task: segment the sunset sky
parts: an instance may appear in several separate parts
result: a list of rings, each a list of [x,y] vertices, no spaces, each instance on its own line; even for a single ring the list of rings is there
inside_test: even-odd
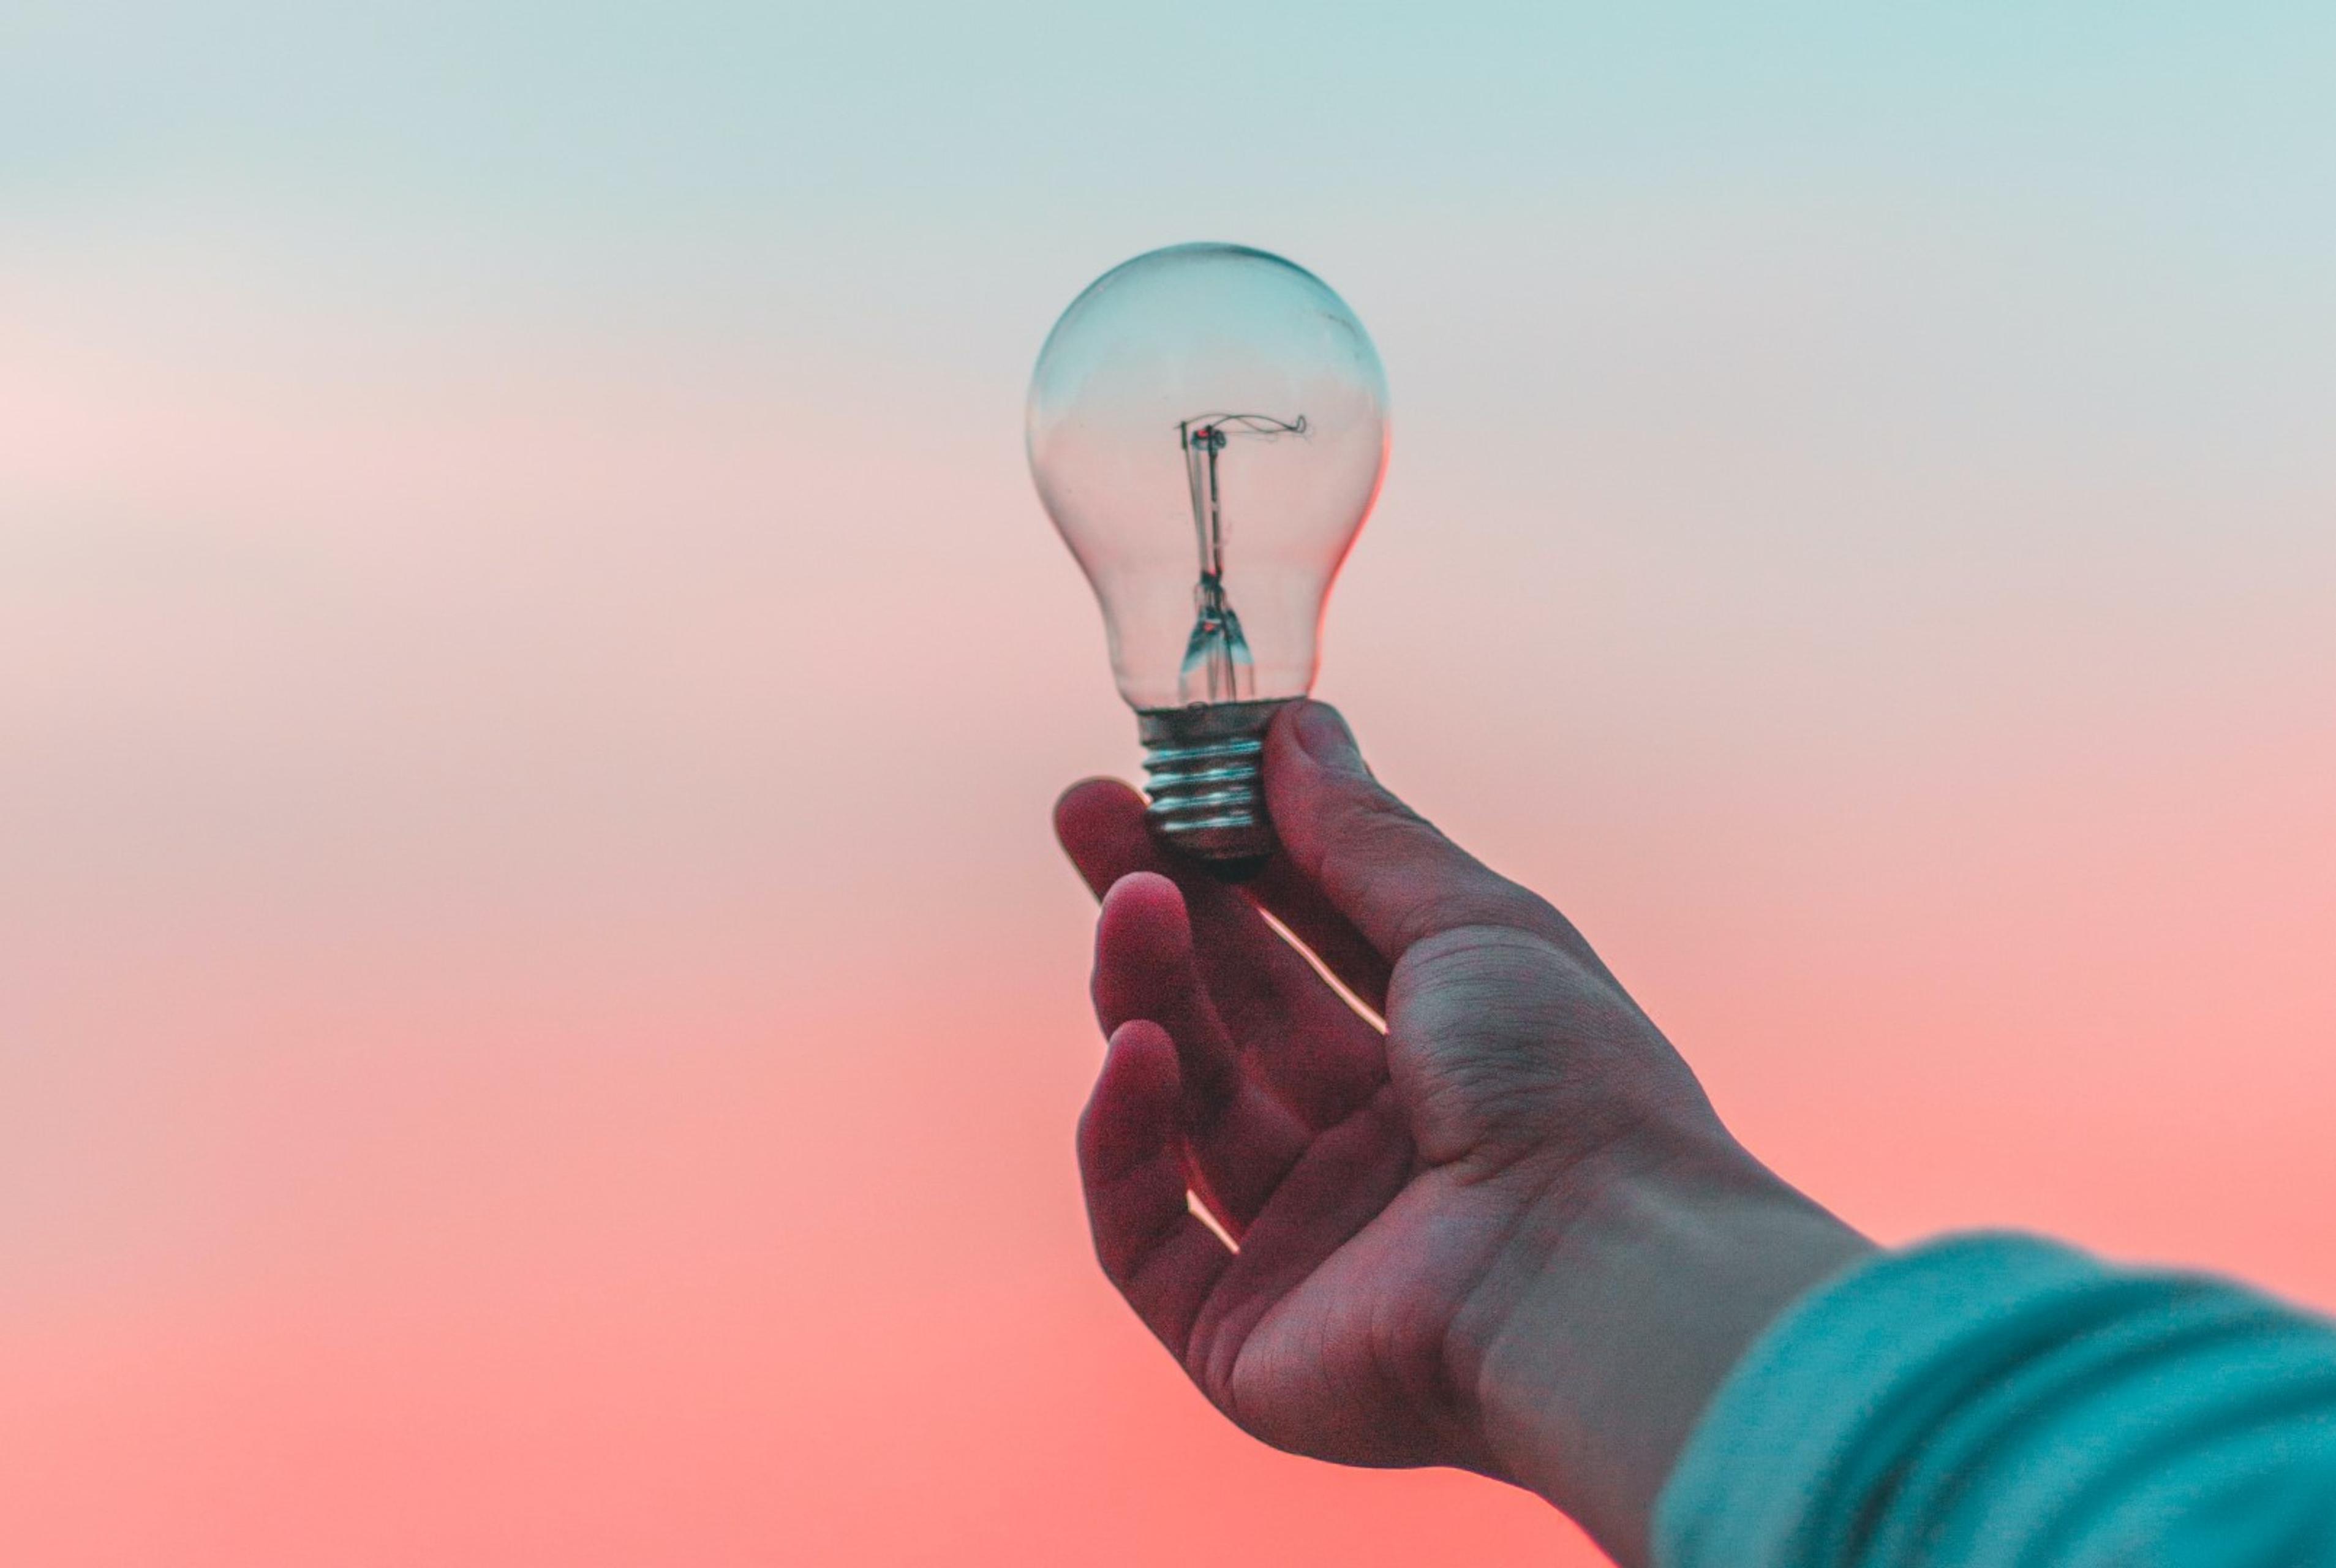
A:
[[[1058,788],[1137,760],[1090,597],[1033,497],[1020,445],[1023,387],[1053,317],[1095,273],[1161,243],[1237,239],[1316,270],[1372,329],[1393,389],[1393,465],[1329,614],[1323,677],[1385,779],[1456,837],[1566,909],[1683,1050],[1756,1152],[1880,1239],[1999,1223],[2237,1273],[2336,1309],[2336,13],[2308,5],[1331,6],[333,5],[13,0],[0,18],[0,1542],[26,1568],[1301,1568],[1598,1562],[1538,1501],[1465,1475],[1348,1473],[1260,1449],[1211,1413],[1095,1271],[1076,1192],[1070,1127],[1100,1053],[1084,998],[1090,907],[1046,826]]]

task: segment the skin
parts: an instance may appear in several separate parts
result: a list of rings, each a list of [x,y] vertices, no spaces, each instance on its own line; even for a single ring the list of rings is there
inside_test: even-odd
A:
[[[1740,1352],[1795,1296],[1871,1251],[1869,1243],[1766,1170],[1727,1133],[1686,1064],[1564,917],[1545,901],[1485,869],[1376,782],[1335,709],[1301,701],[1278,714],[1267,738],[1265,783],[1283,851],[1254,883],[1228,889],[1157,848],[1144,827],[1142,797],[1114,780],[1085,781],[1057,803],[1057,836],[1101,904],[1093,992],[1108,1050],[1076,1140],[1095,1246],[1105,1272],[1212,1403],[1250,1434],[1285,1450],[1357,1466],[1458,1466],[1533,1490],[1572,1516],[1626,1568],[1645,1563],[1650,1510],[1696,1419]],[[1334,988],[1267,914],[1338,978]],[[1238,1247],[1190,1212],[1190,1193]]]

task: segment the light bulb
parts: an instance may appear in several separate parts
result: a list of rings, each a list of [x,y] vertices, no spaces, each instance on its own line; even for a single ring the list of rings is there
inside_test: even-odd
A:
[[[1046,339],[1034,373],[1027,410],[1027,454],[1040,499],[1097,594],[1119,692],[1137,712],[1155,836],[1231,877],[1255,871],[1274,846],[1260,776],[1263,732],[1276,708],[1311,689],[1327,591],[1378,493],[1387,453],[1386,377],[1368,334],[1342,300],[1315,276],[1278,257],[1236,245],[1187,244],[1148,252],[1104,274],[1069,306]]]

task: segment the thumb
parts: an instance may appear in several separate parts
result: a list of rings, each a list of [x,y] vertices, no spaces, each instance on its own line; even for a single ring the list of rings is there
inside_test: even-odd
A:
[[[1417,941],[1440,932],[1472,926],[1500,926],[1531,931],[1585,957],[1588,950],[1568,921],[1545,901],[1481,864],[1379,784],[1370,773],[1342,716],[1328,704],[1300,699],[1276,715],[1267,737],[1265,782],[1273,823],[1290,863],[1391,965]]]

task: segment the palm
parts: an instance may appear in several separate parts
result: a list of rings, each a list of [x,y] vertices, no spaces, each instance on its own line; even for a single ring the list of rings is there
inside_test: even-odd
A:
[[[1197,1331],[1187,1353],[1187,1366],[1213,1401],[1257,1437],[1282,1447],[1346,1463],[1389,1466],[1446,1463],[1466,1458],[1461,1416],[1447,1388],[1447,1330],[1486,1261],[1475,1252],[1505,1229],[1498,1204],[1455,1183],[1445,1171],[1426,1171],[1408,1181],[1371,1219],[1292,1285],[1244,1296],[1237,1284],[1221,1289],[1227,1324],[1255,1311],[1253,1326]],[[1280,1249],[1259,1234],[1282,1218],[1270,1204],[1242,1256],[1261,1253],[1269,1270]],[[1343,1216],[1327,1206],[1288,1220],[1292,1227],[1337,1233]],[[1300,1257],[1311,1251],[1303,1242],[1290,1250]]]

